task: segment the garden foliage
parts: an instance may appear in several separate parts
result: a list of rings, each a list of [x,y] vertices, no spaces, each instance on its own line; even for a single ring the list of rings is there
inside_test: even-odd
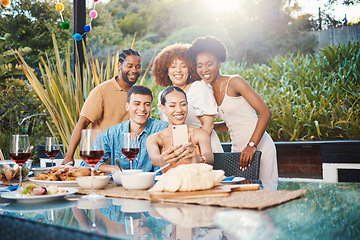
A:
[[[360,45],[358,41],[326,47],[314,55],[293,54],[284,56],[275,56],[268,64],[260,65],[255,65],[251,68],[232,62],[223,65],[224,73],[233,74],[238,74],[248,81],[270,107],[272,114],[267,130],[275,141],[322,140],[339,140],[360,139],[360,97],[359,93],[360,59]]]

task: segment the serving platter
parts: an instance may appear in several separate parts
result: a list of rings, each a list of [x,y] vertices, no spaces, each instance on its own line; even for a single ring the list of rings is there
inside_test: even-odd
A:
[[[201,198],[214,197],[225,197],[230,196],[231,192],[248,191],[256,191],[260,189],[260,185],[258,184],[235,184],[231,185],[218,185],[213,188],[204,190],[191,191],[185,192],[163,192],[149,191],[150,195],[151,200],[177,199]]]
[[[230,196],[231,192],[231,188],[225,188],[213,187],[215,188],[204,190],[193,191],[185,192],[161,192],[149,191],[150,193],[150,198],[154,200],[167,199],[181,199],[196,198],[217,197],[225,197]]]
[[[6,192],[1,194],[1,197],[5,199],[12,200],[16,200],[18,204],[19,203],[32,204],[47,202],[59,200],[63,198],[67,195],[76,193],[79,190],[75,188],[61,188],[59,189],[68,191],[66,193],[49,195],[45,195],[31,196],[23,195],[20,193],[16,191],[12,192]]]
[[[55,181],[39,180],[35,180],[33,176],[32,178],[29,178],[30,181],[39,186],[47,186],[54,185],[60,187],[79,187],[77,181]]]

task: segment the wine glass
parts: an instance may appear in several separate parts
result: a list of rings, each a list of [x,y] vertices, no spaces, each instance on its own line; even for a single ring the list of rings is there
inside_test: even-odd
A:
[[[10,157],[10,158],[18,164],[19,168],[19,174],[20,174],[18,191],[22,191],[22,165],[30,158],[31,154],[30,149],[29,136],[27,135],[20,135],[16,134],[11,136]]]
[[[139,152],[139,145],[137,135],[136,133],[123,133],[122,136],[122,152],[128,159],[130,163],[130,169],[132,169],[132,162]]]
[[[87,196],[83,196],[86,198],[93,199],[97,199],[104,198],[104,196],[96,194],[94,191],[94,166],[103,158],[104,154],[104,147],[100,129],[85,129],[81,131],[80,152],[80,156],[91,168],[91,173],[92,189],[91,193]]]
[[[135,234],[135,229],[140,230],[142,224],[141,223],[141,213],[137,212],[135,213],[124,213],[124,219],[126,235],[134,236]]]
[[[96,220],[96,214],[98,214],[94,211],[97,209],[104,208],[110,206],[110,201],[109,199],[101,198],[103,199],[98,199],[95,201],[88,199],[86,199],[82,198],[78,200],[77,207],[75,207],[79,210],[84,209],[91,209],[91,214],[92,220],[88,222],[91,223],[91,226],[89,226],[88,231],[97,234],[103,234],[97,229]],[[80,222],[79,222],[80,224],[82,223]]]
[[[51,160],[51,164],[52,168],[54,164],[54,159],[60,152],[59,144],[58,143],[58,139],[55,137],[46,137],[45,153]]]

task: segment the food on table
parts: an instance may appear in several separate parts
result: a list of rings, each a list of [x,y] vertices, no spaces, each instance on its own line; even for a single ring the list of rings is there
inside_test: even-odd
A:
[[[87,176],[91,176],[91,171],[89,167],[76,167],[65,165],[61,165],[63,166],[57,166],[53,167],[42,173],[35,175],[35,180],[56,181],[76,181],[76,178],[79,177]],[[94,175],[106,175],[103,173],[99,173],[95,170]]]
[[[203,190],[212,188],[222,181],[224,178],[224,170],[213,170],[213,166],[203,163],[196,163],[194,164],[190,164],[180,165],[167,171],[166,173],[162,175],[154,186],[149,190],[154,191],[163,192],[190,191]]]
[[[7,164],[1,164],[0,167],[0,180],[5,181],[18,180],[20,176],[20,170],[18,165],[17,164],[13,164],[13,166],[11,166]],[[29,168],[26,166],[22,168],[22,175],[24,179],[28,174],[29,172]]]
[[[42,187],[32,184],[28,185],[27,185],[21,193],[24,196],[31,196],[50,195],[54,195],[67,193],[67,190],[60,188],[56,187],[58,186],[53,185],[46,187]]]

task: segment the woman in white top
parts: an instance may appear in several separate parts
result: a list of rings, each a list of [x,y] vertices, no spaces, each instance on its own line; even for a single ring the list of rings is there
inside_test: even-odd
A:
[[[278,177],[276,149],[271,137],[265,131],[271,116],[271,112],[266,104],[261,98],[248,84],[244,79],[238,76],[232,76],[222,75],[220,71],[222,63],[226,61],[227,55],[227,50],[223,43],[218,39],[214,37],[204,37],[195,39],[189,51],[191,58],[196,64],[197,72],[201,79],[212,86],[214,96],[218,106],[219,116],[224,122],[215,124],[215,131],[229,131],[232,143],[232,152],[241,152],[239,162],[240,168],[245,169],[250,165],[252,157],[257,149],[262,152],[260,164],[260,180],[272,180],[276,181]]]
[[[185,123],[186,124],[191,127],[201,128],[207,131],[211,137],[211,146],[213,152],[223,152],[223,150],[219,139],[214,129],[214,117],[217,113],[217,106],[213,95],[210,86],[203,81],[193,81],[197,77],[194,65],[190,59],[188,53],[189,45],[180,43],[165,47],[156,57],[152,69],[152,76],[154,77],[156,84],[163,87],[174,86],[181,88],[186,93],[188,104],[188,114]],[[158,106],[161,120],[168,121],[166,116],[162,111],[160,107],[160,99]],[[160,92],[159,97],[161,96],[162,92]]]

